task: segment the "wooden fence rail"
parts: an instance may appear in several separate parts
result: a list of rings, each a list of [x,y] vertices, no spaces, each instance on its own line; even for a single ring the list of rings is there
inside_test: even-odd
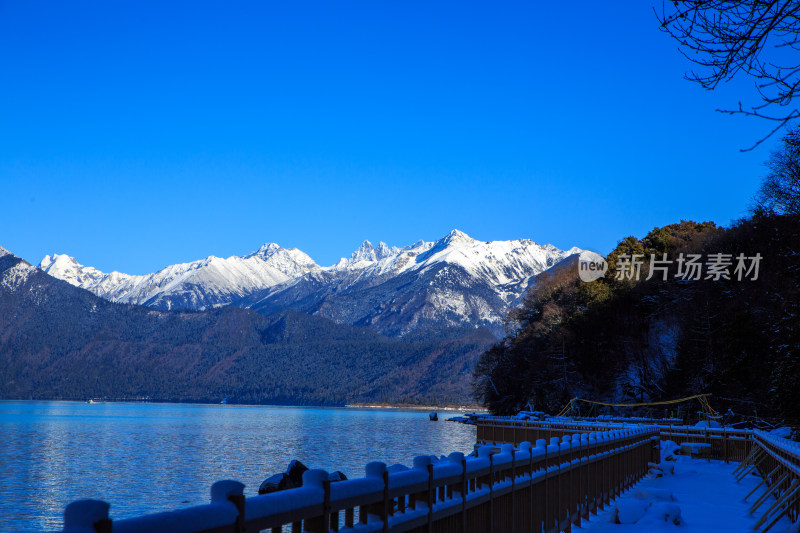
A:
[[[800,519],[800,443],[790,441],[756,430],[752,436],[754,445],[750,456],[743,461],[738,475],[744,477],[751,470],[759,474],[765,487],[764,491],[753,503],[749,513],[753,514],[761,508],[762,513],[756,527],[765,526],[764,532],[768,531],[784,515],[793,523]],[[775,501],[771,505],[767,505],[769,496],[773,496]]]
[[[784,516],[794,523],[800,519],[800,444],[756,430],[716,428],[700,428],[688,426],[659,425],[654,427],[660,440],[671,440],[679,444],[684,443],[707,444],[708,458],[742,463],[735,471],[738,482],[751,472],[758,473],[763,481],[745,499],[754,496],[750,513],[762,512],[755,529],[763,527],[762,533],[767,531]],[[628,426],[622,423],[553,421],[527,421],[512,417],[485,417],[478,421],[477,432],[478,444],[501,445],[505,443],[516,443],[526,439],[561,435],[575,430],[600,432],[619,430]],[[758,488],[764,492],[757,493]]]
[[[433,464],[429,456],[416,457],[412,469],[389,474],[384,463],[368,463],[365,478],[330,483],[326,472],[312,469],[304,474],[302,487],[281,492],[245,498],[243,484],[233,481],[220,481],[211,486],[211,504],[127,519],[113,520],[108,518],[109,504],[95,500],[82,500],[69,504],[65,511],[64,532],[233,533],[262,531],[299,533],[358,532],[394,532],[477,533],[490,532],[533,533],[567,531],[602,508],[648,473],[648,464],[658,457],[658,427],[645,426],[617,430],[548,434],[549,441],[538,437],[534,447],[529,442],[479,447],[475,457],[453,452],[447,460]]]
[[[485,417],[477,422],[477,442],[485,444],[492,443],[516,443],[567,434],[577,431],[583,432],[590,431],[595,432],[625,429],[627,427],[640,427],[636,424],[577,422],[548,422],[519,420],[513,417]],[[690,442],[710,445],[710,458],[728,461],[741,462],[749,455],[754,445],[754,435],[753,430],[716,428],[700,428],[688,426],[658,425],[660,440],[672,440],[676,442]]]

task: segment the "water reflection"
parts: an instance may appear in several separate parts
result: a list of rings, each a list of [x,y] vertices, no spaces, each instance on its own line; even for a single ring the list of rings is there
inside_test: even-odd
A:
[[[297,458],[310,467],[344,471],[349,477],[362,477],[364,464],[376,460],[410,465],[414,456],[422,454],[447,454],[454,451],[470,452],[475,440],[475,428],[459,424],[429,421],[426,413],[412,411],[207,405],[41,402],[0,402],[0,433],[4,441],[0,449],[0,531],[35,531],[60,529],[64,505],[78,498],[97,498],[110,502],[112,517],[119,518],[208,502],[210,484],[219,479],[236,479],[246,484],[246,494],[253,495],[266,476],[284,470],[289,460]]]

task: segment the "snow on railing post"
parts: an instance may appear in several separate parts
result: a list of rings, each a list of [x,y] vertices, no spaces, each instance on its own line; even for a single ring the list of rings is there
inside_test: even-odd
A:
[[[542,510],[539,516],[546,520],[548,505],[547,476],[548,453],[547,440],[545,439],[536,439],[536,448],[542,450],[544,471],[545,473],[543,482],[544,486],[544,497],[541,502]],[[531,494],[532,502],[533,500],[533,491],[532,489]],[[533,476],[533,467],[532,472],[531,476]],[[532,456],[530,460],[534,460]]]
[[[489,509],[488,516],[490,532],[492,530],[494,522],[494,494],[493,496],[495,479],[494,470],[494,462],[493,455],[494,454],[490,453],[489,458],[490,465],[489,474]],[[428,531],[431,531],[430,526]]]
[[[575,491],[574,469],[573,465],[578,455],[578,449],[580,442],[578,434],[565,435],[562,440],[565,447],[568,447],[569,451],[567,458],[568,469],[567,476],[566,502],[564,502],[564,507],[566,511],[566,519],[568,523],[572,522],[573,511],[577,506],[577,499]]]
[[[327,471],[319,469],[312,469],[304,472],[302,476],[302,487],[305,489],[316,489],[322,493],[322,505],[321,514],[307,518],[303,522],[303,530],[312,533],[328,533],[330,526],[330,486],[329,475]]]
[[[211,503],[215,503],[229,501],[236,507],[238,514],[234,526],[237,533],[244,531],[244,519],[245,521],[244,511],[245,507],[244,484],[240,482],[232,480],[221,480],[212,484],[211,489]]]
[[[531,471],[530,466],[532,465],[532,461],[529,460],[532,458],[532,446],[529,441],[525,441],[520,444],[519,449],[520,453],[527,453],[529,456],[528,468],[523,467],[523,472],[527,472],[530,478]]]
[[[560,504],[560,486],[561,474],[560,470],[561,458],[561,440],[557,437],[551,437],[548,449],[548,455],[556,457],[554,461],[555,471],[555,498],[551,500],[548,510],[551,521],[555,524],[556,530],[559,530]],[[551,489],[546,486],[546,491]]]
[[[608,446],[610,438],[610,432],[604,431],[598,434],[598,438],[601,452],[601,507],[599,508],[604,509],[605,505],[610,503],[610,489],[612,481],[609,474],[609,467]]]
[[[389,498],[389,474],[385,463],[376,461],[369,463],[366,467],[366,477],[380,479],[382,483],[382,497],[380,501],[372,504],[363,506],[360,513],[368,520],[370,515],[378,519],[382,522],[382,531],[388,531],[389,517],[393,509],[390,509]],[[360,522],[365,523],[365,519]]]
[[[414,458],[413,463],[413,469],[425,471],[428,473],[428,483],[425,491],[411,494],[410,498],[413,504],[413,508],[415,511],[420,509],[420,503],[425,503],[428,515],[431,516],[433,504],[431,497],[432,487],[432,468],[431,457],[428,455],[422,455]],[[479,449],[485,448],[489,446],[484,446]]]
[[[106,502],[98,500],[84,499],[75,501],[67,505],[64,512],[64,522],[63,533],[110,533],[112,530],[112,522],[109,518],[109,511],[110,505]]]
[[[466,516],[467,487],[466,468],[466,459],[463,453],[459,452],[453,452],[448,455],[448,461],[452,464],[458,464],[461,468],[461,479],[459,487],[451,486],[449,497],[455,499],[457,493],[461,500],[462,524],[465,524]]]
[[[580,500],[579,509],[581,518],[588,520],[589,516],[589,467],[590,469],[589,457],[590,451],[589,446],[588,433],[582,433],[580,436],[580,448],[583,450],[581,460],[581,466],[579,470],[580,474]]]

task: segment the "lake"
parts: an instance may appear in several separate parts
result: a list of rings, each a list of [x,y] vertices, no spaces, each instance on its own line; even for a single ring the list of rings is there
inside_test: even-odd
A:
[[[208,503],[211,483],[221,479],[233,479],[246,483],[245,495],[255,495],[264,478],[285,470],[289,460],[298,459],[309,467],[343,471],[349,478],[364,477],[364,466],[371,461],[411,465],[414,456],[424,454],[445,455],[455,451],[470,453],[475,441],[475,427],[445,421],[429,422],[427,412],[412,410],[133,403],[32,402],[0,401],[0,532],[60,530],[64,506],[75,499],[90,498],[110,502],[112,519]]]

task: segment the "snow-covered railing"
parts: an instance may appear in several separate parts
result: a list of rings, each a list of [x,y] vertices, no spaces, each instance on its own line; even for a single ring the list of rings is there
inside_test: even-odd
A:
[[[245,499],[242,484],[234,481],[219,481],[212,486],[210,504],[133,518],[111,521],[108,516],[109,504],[94,500],[75,501],[66,507],[64,533],[106,532],[235,533],[267,530],[317,533],[335,531],[369,532],[376,531],[402,532],[411,530],[480,532],[501,531],[560,531],[596,512],[646,474],[657,445],[658,430],[649,426],[622,430],[572,434],[518,445],[480,446],[475,457],[453,452],[446,460],[433,462],[430,456],[418,456],[410,470],[389,473],[384,463],[369,463],[364,478],[331,483],[326,472],[312,469],[304,474],[302,487]]]
[[[660,425],[650,427],[659,440],[671,440],[705,452],[706,458],[740,462],[737,472],[737,480],[741,479],[751,472],[757,472],[762,478],[763,492],[753,505],[752,513],[769,500],[771,494],[775,499],[758,522],[757,528],[764,526],[766,531],[784,515],[794,522],[800,520],[800,443],[757,430],[687,426]],[[565,418],[542,421],[521,420],[516,417],[482,417],[477,424],[477,441],[482,444],[515,443],[529,438],[543,436],[556,436],[576,430],[617,431],[614,426],[602,421],[577,421]]]
[[[749,513],[754,514],[762,505],[766,508],[754,528],[765,526],[762,532],[766,532],[784,516],[788,517],[790,521],[797,522],[800,517],[800,443],[796,442],[762,431],[753,430],[753,450],[737,469],[738,480],[742,479],[751,472],[756,472],[762,477],[762,481],[748,496],[752,495],[763,485],[763,492],[757,495]],[[772,505],[766,505],[771,496],[775,498]]]
[[[592,421],[567,418],[553,418],[543,421],[522,420],[515,417],[484,416],[477,420],[477,443],[517,443],[567,434],[577,431],[583,432],[592,431],[609,431],[635,427],[643,427],[642,424],[613,422],[606,420]],[[714,428],[674,425],[658,425],[660,440],[672,440],[679,443],[687,442],[708,444],[711,458],[733,461],[743,461],[753,448],[753,430],[723,428]]]

